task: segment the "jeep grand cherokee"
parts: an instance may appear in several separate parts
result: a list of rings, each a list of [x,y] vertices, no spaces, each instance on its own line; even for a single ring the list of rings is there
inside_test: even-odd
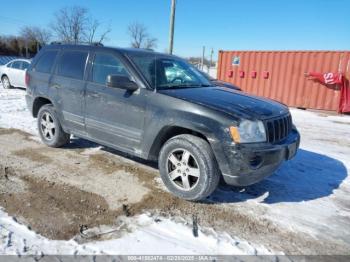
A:
[[[27,90],[26,99],[28,107],[37,121],[39,134],[45,144],[52,147],[60,147],[68,143],[72,134],[144,159],[157,160],[161,177],[167,188],[178,197],[190,200],[200,200],[210,195],[216,188],[221,177],[226,183],[237,186],[246,186],[257,182],[270,175],[285,161],[294,157],[299,146],[300,135],[292,122],[291,114],[286,106],[275,101],[246,94],[230,88],[215,86],[183,59],[173,56],[140,49],[109,48],[100,46],[54,44],[44,47],[35,58],[26,74]]]

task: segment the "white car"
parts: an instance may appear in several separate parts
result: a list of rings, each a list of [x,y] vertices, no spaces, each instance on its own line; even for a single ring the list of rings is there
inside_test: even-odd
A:
[[[27,59],[16,59],[11,61],[4,65],[0,66],[0,77],[3,87],[7,89],[13,87],[19,87],[26,88],[25,81],[25,73],[26,69],[30,66],[31,61]]]

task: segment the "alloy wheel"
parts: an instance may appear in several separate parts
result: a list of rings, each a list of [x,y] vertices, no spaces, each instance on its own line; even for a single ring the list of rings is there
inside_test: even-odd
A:
[[[182,190],[188,191],[194,188],[198,183],[200,175],[200,172],[198,164],[194,156],[188,151],[184,149],[177,149],[172,151],[169,155],[167,159],[167,172],[171,182],[177,187]]]
[[[8,78],[7,77],[3,77],[2,81],[3,85],[3,86],[5,89],[9,89],[10,87],[10,82]]]
[[[46,112],[42,115],[40,122],[41,131],[44,138],[50,141],[54,138],[56,131],[56,127],[53,119],[50,113]]]

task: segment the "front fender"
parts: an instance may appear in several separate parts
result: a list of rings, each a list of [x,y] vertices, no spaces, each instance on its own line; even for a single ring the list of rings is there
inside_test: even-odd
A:
[[[221,142],[230,138],[228,128],[234,121],[223,114],[204,107],[183,101],[175,101],[162,97],[156,105],[149,103],[148,107],[146,111],[145,124],[142,146],[143,157],[147,159],[153,159],[158,156],[153,155],[153,150],[155,145],[160,147],[163,145],[155,143],[164,143],[167,141],[162,141],[164,130],[174,127],[184,128],[200,134],[205,137],[210,144],[218,163],[220,167],[226,162],[226,156],[219,152],[223,152],[222,144]]]

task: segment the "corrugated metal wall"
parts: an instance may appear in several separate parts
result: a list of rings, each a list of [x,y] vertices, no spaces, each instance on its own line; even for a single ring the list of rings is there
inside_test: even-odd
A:
[[[315,109],[329,110],[336,111],[338,108],[340,96],[339,90],[334,90],[323,85],[307,79],[304,75],[305,72],[342,72],[349,80],[350,72],[350,51],[220,51],[218,63],[218,79],[232,83],[240,87],[245,91],[252,94],[268,97],[282,102],[290,106]],[[253,76],[255,70],[256,77]],[[241,75],[243,71],[245,76]],[[268,74],[267,79],[265,71]]]

